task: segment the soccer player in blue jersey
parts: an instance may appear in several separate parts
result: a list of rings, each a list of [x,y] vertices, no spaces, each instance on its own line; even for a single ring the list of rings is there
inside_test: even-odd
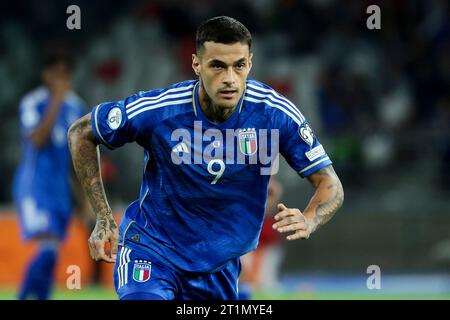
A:
[[[28,93],[21,101],[19,108],[21,128],[23,139],[23,158],[19,166],[14,179],[13,194],[17,209],[19,213],[22,237],[27,240],[34,240],[38,242],[38,248],[36,254],[29,264],[18,295],[19,299],[35,298],[40,299],[47,299],[51,289],[59,242],[64,238],[68,222],[73,209],[73,192],[71,178],[72,174],[71,159],[67,143],[67,130],[72,123],[85,113],[85,107],[82,101],[71,89],[71,81],[73,64],[71,58],[61,50],[51,52],[45,59],[42,75],[44,84]]]
[[[237,299],[237,282],[240,271],[240,256],[256,248],[264,216],[270,174],[276,171],[278,150],[299,175],[308,179],[316,190],[304,212],[279,204],[273,227],[282,233],[289,232],[288,240],[307,239],[311,233],[330,219],[343,202],[343,189],[328,156],[304,117],[293,103],[263,83],[247,79],[252,65],[251,36],[247,28],[233,18],[221,16],[208,20],[199,26],[196,36],[196,52],[193,56],[192,66],[199,79],[186,81],[161,89],[139,92],[120,101],[102,103],[94,107],[91,113],[78,120],[69,130],[69,144],[75,169],[95,211],[97,222],[89,240],[90,253],[94,259],[115,262],[115,287],[120,299]],[[118,229],[107,201],[99,171],[98,144],[114,149],[130,142],[136,142],[143,148],[144,156],[143,178],[139,198],[128,206]]]

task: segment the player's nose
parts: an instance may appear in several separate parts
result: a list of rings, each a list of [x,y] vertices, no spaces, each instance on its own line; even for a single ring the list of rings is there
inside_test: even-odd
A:
[[[225,73],[223,80],[223,83],[227,85],[233,85],[235,82],[235,77],[234,70],[232,68],[228,68],[226,72]]]

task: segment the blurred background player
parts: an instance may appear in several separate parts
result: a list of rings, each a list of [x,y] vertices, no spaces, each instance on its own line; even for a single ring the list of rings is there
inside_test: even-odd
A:
[[[38,248],[36,254],[31,260],[24,275],[18,296],[21,300],[32,296],[38,299],[47,299],[50,293],[59,244],[64,238],[73,207],[75,195],[72,188],[78,183],[71,181],[72,169],[69,152],[67,145],[67,131],[72,122],[83,114],[85,108],[83,102],[71,89],[73,69],[73,63],[67,51],[58,48],[48,52],[45,57],[42,72],[42,80],[43,84],[29,93],[21,100],[19,110],[21,128],[23,139],[23,155],[14,180],[13,195],[19,215],[23,239],[38,241]]]
[[[277,212],[277,204],[281,198],[283,193],[283,189],[281,185],[273,175],[269,183],[266,210],[266,215],[263,224],[257,248],[242,257],[242,270],[239,282],[239,300],[247,300],[251,299],[254,292],[260,290],[275,290],[279,288],[279,271],[283,256],[283,251],[280,234],[272,228],[274,221],[274,216]]]

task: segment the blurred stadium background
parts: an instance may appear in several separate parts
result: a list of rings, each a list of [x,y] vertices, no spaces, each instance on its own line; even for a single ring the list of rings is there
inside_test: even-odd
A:
[[[118,100],[136,91],[162,87],[194,76],[190,67],[196,25],[212,16],[229,15],[243,22],[254,35],[254,66],[251,76],[281,91],[300,107],[331,156],[344,185],[347,200],[334,218],[307,241],[282,244],[283,259],[279,271],[280,286],[269,294],[262,289],[256,297],[274,299],[367,299],[450,298],[450,4],[447,0],[417,1],[258,0],[128,1],[37,1],[8,1],[0,3],[0,178],[0,300],[13,298],[18,279],[33,247],[20,241],[11,195],[12,177],[21,156],[21,141],[17,109],[20,96],[39,84],[41,50],[51,43],[63,43],[71,48],[77,63],[75,89],[90,107],[104,101]],[[77,219],[73,224],[59,263],[57,299],[103,299],[116,298],[111,284],[111,266],[93,264],[88,257],[86,242],[89,232]],[[118,215],[128,203],[138,196],[143,155],[137,146],[129,145],[112,153],[104,149],[103,174],[110,202]],[[290,207],[304,208],[313,189],[283,162],[278,177],[284,188],[283,202]],[[64,290],[67,265],[81,265],[83,289],[70,291]],[[81,30],[67,30],[66,7],[75,3],[81,8]],[[368,30],[366,7],[375,3],[381,7],[381,30]],[[368,265],[378,265],[381,270],[381,290],[367,290]]]

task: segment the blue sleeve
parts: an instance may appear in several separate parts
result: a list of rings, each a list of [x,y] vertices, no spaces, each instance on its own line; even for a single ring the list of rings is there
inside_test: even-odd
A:
[[[150,148],[150,144],[151,134],[156,126],[160,124],[164,114],[162,110],[158,108],[158,99],[161,95],[162,88],[157,90],[141,91],[127,97],[123,100],[111,102],[102,103],[94,107],[91,113],[91,119],[93,131],[99,143],[103,144],[110,149],[114,149],[119,147],[126,143],[136,142],[141,146],[145,148]]]
[[[300,118],[294,118],[284,113],[277,112],[275,119],[276,126],[280,129],[280,152],[295,171],[299,173],[301,177],[306,177],[326,166],[332,164],[332,162],[315,134],[304,117]]]
[[[126,113],[126,109],[123,101],[117,101],[113,102],[101,103],[92,109],[91,118],[93,131],[99,143],[103,144],[110,149],[114,149],[119,147],[126,143],[137,141],[139,134],[139,124],[133,119],[129,120]]]

